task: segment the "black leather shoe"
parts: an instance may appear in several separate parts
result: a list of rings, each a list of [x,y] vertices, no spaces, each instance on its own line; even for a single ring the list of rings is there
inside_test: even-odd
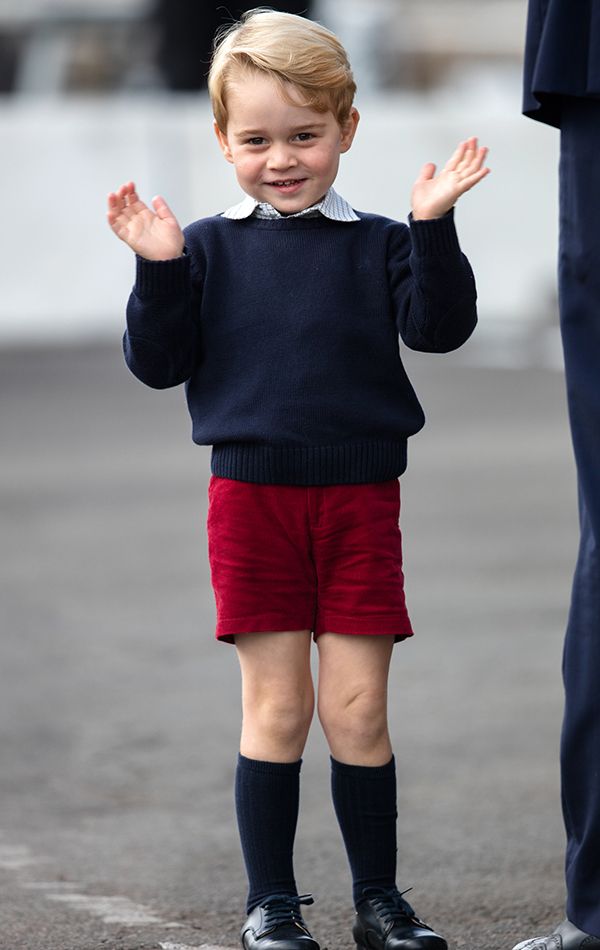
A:
[[[564,920],[551,934],[526,940],[516,945],[512,950],[600,950],[600,938],[592,936],[580,930],[568,920]]]
[[[357,904],[353,935],[359,950],[448,950],[446,941],[418,918],[410,905],[395,888],[389,891],[370,889],[365,890],[363,898]]]
[[[273,895],[251,912],[241,932],[242,946],[247,950],[320,950],[319,945],[312,937],[300,913],[300,906],[315,903],[311,895],[296,897],[289,895]]]

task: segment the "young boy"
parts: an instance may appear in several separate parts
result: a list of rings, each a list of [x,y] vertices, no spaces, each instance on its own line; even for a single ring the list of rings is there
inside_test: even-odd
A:
[[[207,526],[211,572],[217,607],[217,638],[236,645],[242,675],[243,722],[236,776],[236,810],[250,888],[242,940],[245,950],[319,950],[299,911],[312,897],[297,895],[292,856],[298,809],[300,761],[315,706],[310,664],[311,633],[319,652],[318,712],[331,752],[333,801],[350,862],[356,911],[353,934],[358,947],[374,950],[446,950],[446,941],[420,920],[396,888],[396,780],[387,722],[387,678],[393,643],[413,635],[403,593],[398,479],[406,467],[406,440],[423,426],[424,416],[400,361],[398,335],[413,349],[442,353],[462,345],[476,324],[474,279],[458,244],[451,211],[458,197],[486,176],[485,151],[473,138],[461,143],[441,173],[426,164],[413,189],[410,225],[355,210],[332,189],[341,154],[350,149],[360,116],[352,103],[355,87],[345,51],[335,36],[319,25],[292,15],[257,9],[229,28],[217,41],[209,78],[218,141],[246,196],[239,206],[181,229],[162,197],[153,199],[153,212],[140,200],[131,181],[109,196],[109,224],[137,254],[137,278],[130,300],[124,346],[128,367],[145,383],[158,389],[185,383],[195,442],[213,445]]]

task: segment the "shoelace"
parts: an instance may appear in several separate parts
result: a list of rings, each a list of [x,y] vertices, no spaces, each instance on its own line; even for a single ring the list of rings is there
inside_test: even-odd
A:
[[[402,892],[395,890],[383,892],[371,892],[367,889],[364,893],[364,896],[369,898],[378,914],[386,924],[394,924],[408,917],[411,921],[421,923],[416,916],[414,911],[410,904],[404,899],[403,895],[413,888],[409,888]]]
[[[264,924],[265,928],[277,927],[284,924],[293,924],[305,929],[305,925],[300,910],[300,905],[309,905],[315,903],[311,893],[297,897],[289,895],[275,895],[267,899],[263,905],[264,913]]]

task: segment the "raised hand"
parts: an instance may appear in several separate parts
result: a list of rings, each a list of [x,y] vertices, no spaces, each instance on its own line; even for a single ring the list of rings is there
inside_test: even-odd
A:
[[[153,211],[138,196],[133,181],[121,186],[116,193],[110,193],[108,197],[108,223],[115,234],[140,256],[149,260],[167,260],[181,256],[184,248],[184,235],[174,215],[162,197],[157,195],[152,201]]]
[[[484,147],[479,147],[476,136],[460,143],[442,171],[435,177],[436,166],[432,163],[428,163],[423,167],[419,176],[413,187],[411,200],[413,219],[424,220],[443,216],[453,207],[459,197],[483,179],[491,170],[483,165],[489,150]]]

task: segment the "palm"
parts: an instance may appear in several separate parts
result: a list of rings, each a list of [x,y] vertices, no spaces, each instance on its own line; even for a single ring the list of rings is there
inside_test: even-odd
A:
[[[412,195],[412,205],[417,211],[416,217],[439,217],[451,208],[460,192],[458,191],[459,181],[452,173],[442,173],[436,177],[425,181],[419,179],[414,185]]]
[[[150,260],[165,260],[179,257],[183,252],[184,238],[179,224],[164,199],[158,197],[153,200],[154,211],[141,201],[135,190],[135,186],[132,182],[120,187],[118,192],[110,194],[108,200],[108,222],[113,232],[139,255]]]
[[[483,165],[488,152],[487,148],[478,148],[476,138],[472,138],[459,145],[440,173],[434,178],[436,167],[431,162],[425,165],[413,187],[412,202],[413,217],[418,220],[439,217],[447,213],[462,194],[469,190],[491,171]]]

